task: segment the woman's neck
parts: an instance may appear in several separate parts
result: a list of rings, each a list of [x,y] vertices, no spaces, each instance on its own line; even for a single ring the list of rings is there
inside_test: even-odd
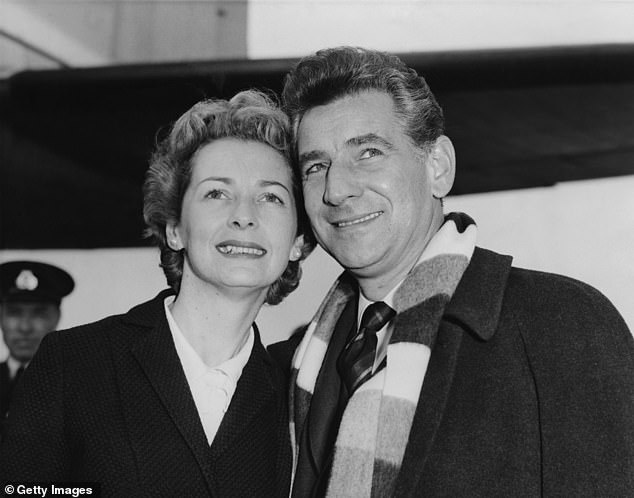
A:
[[[228,294],[207,286],[203,289],[190,287],[186,282],[182,282],[180,291],[171,307],[172,315],[185,337],[207,366],[213,367],[233,357],[245,343],[251,327],[265,299],[266,290],[252,293],[240,293]]]

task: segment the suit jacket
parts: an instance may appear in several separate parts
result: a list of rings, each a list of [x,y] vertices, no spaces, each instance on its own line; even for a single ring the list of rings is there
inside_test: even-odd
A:
[[[208,444],[170,333],[163,306],[163,292],[153,300],[132,309],[125,315],[110,317],[96,323],[48,335],[22,378],[9,416],[7,435],[0,448],[0,482],[31,481],[85,481],[100,482],[103,496],[192,496],[238,497],[255,496],[287,496],[290,476],[290,446],[288,432],[286,390],[281,373],[261,344],[258,334],[250,357],[244,368],[230,405],[212,444]]]
[[[619,314],[605,297],[588,285],[566,277],[511,267],[511,258],[478,247],[445,312],[427,370],[396,487],[396,497],[539,497],[630,497],[634,495],[634,346],[632,337]],[[270,347],[271,352],[287,369],[298,338]]]

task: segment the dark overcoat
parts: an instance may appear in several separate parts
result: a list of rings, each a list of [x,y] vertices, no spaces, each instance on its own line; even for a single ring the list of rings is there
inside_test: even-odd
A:
[[[427,371],[396,486],[397,497],[634,497],[634,345],[629,329],[609,301],[593,287],[567,277],[511,267],[511,258],[478,248],[446,309]],[[298,337],[269,348],[286,370]]]
[[[96,323],[47,335],[21,380],[9,415],[7,435],[0,448],[0,483],[20,481],[85,481],[101,483],[102,496],[203,497],[287,496],[290,467],[290,446],[288,432],[286,390],[281,373],[264,348],[257,333],[252,353],[242,373],[230,405],[212,444],[208,444],[167,323],[163,302],[166,294],[162,293],[153,300],[132,309],[125,315],[110,317]]]

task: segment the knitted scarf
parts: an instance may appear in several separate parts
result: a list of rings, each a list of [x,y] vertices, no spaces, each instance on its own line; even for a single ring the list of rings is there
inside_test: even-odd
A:
[[[397,314],[394,319],[394,328],[387,350],[387,365],[356,390],[346,406],[336,439],[333,464],[327,491],[327,497],[385,497],[393,494],[429,360],[444,310],[469,263],[475,247],[476,227],[472,219],[461,213],[451,213],[445,217],[445,222],[425,248],[419,262],[402,283],[395,293],[394,304]],[[317,378],[335,325],[347,302],[354,297],[356,291],[341,276],[329,291],[310,324],[293,358],[290,397],[290,427],[295,468],[299,451],[297,444],[308,413]]]

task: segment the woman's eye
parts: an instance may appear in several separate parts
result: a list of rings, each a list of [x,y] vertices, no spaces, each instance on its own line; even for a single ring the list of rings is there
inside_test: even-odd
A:
[[[383,155],[382,151],[378,149],[374,148],[367,148],[362,151],[360,155],[360,159],[367,159],[378,156]]]
[[[206,193],[204,197],[206,198],[213,199],[226,199],[227,195],[221,190],[216,189],[212,189]]]
[[[284,201],[277,195],[271,192],[263,194],[262,199],[266,202],[271,202],[284,205]]]

